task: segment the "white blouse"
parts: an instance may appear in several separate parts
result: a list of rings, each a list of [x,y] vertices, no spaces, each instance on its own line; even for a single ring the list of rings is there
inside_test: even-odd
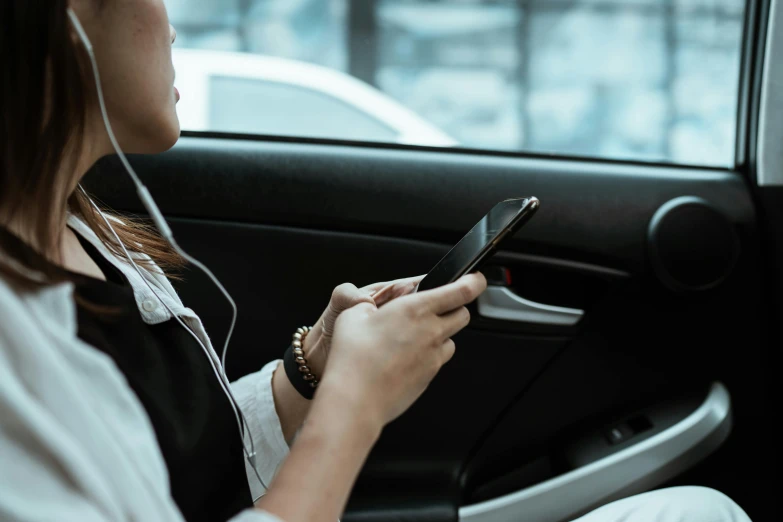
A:
[[[72,283],[63,283],[25,294],[16,293],[0,275],[0,520],[7,522],[72,521],[84,522],[101,521],[179,522],[184,520],[170,493],[168,473],[151,424],[144,409],[111,358],[77,338],[77,322]],[[232,390],[244,413],[256,446],[258,471],[267,485],[289,451],[274,405],[271,380],[278,361],[272,361],[260,370],[232,383]],[[126,276],[132,286],[141,315],[147,324],[156,324],[172,319],[165,307],[161,306],[131,265],[111,254],[87,225],[72,215],[67,224],[89,241]],[[198,316],[184,305],[163,273],[142,271],[164,301],[197,334],[209,350],[214,350]],[[281,522],[277,516],[250,508],[233,517],[230,522]],[[263,488],[246,462],[248,479],[253,499],[261,495]]]

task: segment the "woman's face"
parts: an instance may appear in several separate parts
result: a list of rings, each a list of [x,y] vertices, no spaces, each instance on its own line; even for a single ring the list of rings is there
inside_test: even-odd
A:
[[[164,0],[71,0],[71,5],[92,43],[102,82],[103,91],[112,127],[124,152],[147,154],[162,152],[172,147],[179,137],[180,129],[176,108],[179,95],[174,86],[175,75],[171,55],[171,46],[177,34],[169,22]],[[88,132],[93,130],[105,139],[104,125],[96,102],[88,114]]]

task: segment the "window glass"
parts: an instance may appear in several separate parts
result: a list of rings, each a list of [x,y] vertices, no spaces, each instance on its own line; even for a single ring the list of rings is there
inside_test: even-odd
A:
[[[182,99],[180,113],[184,129],[325,137],[648,161],[711,166],[733,166],[734,157],[744,0],[167,0],[170,16],[179,34],[174,57]],[[212,53],[213,59],[179,58],[180,48],[190,53]],[[234,61],[238,64],[229,71],[219,65]]]

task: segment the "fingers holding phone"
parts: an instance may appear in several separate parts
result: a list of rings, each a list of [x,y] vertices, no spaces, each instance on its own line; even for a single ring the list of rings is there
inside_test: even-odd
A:
[[[362,304],[342,313],[337,322],[332,342],[332,349],[325,373],[319,386],[319,394],[340,394],[351,405],[358,407],[365,415],[373,415],[382,427],[408,409],[423,392],[444,364],[453,356],[455,348],[451,337],[468,325],[470,316],[465,306],[477,298],[486,288],[486,281],[481,274],[470,274],[455,282],[432,291],[406,295],[392,301],[380,309]]]
[[[473,301],[485,290],[487,285],[486,278],[480,273],[474,273],[463,276],[456,282],[430,290],[418,292],[415,295],[420,299],[430,308],[433,313],[440,315],[447,314]]]

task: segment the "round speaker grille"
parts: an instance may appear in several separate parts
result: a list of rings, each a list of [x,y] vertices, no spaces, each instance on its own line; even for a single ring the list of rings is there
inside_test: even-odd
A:
[[[727,278],[733,269],[739,256],[740,246],[734,227],[727,217],[703,199],[695,197],[681,197],[667,202],[656,212],[650,223],[648,235],[651,263],[658,277],[669,289],[694,291],[710,289],[718,285]]]

